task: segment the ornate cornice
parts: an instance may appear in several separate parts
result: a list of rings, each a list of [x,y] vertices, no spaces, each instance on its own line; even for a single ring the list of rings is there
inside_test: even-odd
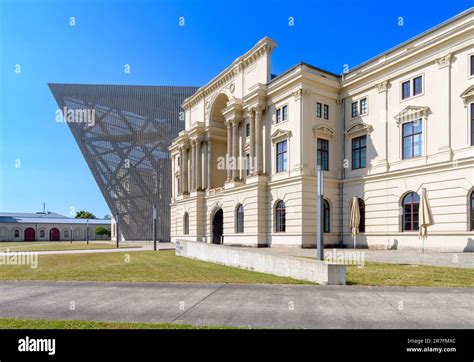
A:
[[[281,138],[289,138],[292,136],[292,132],[290,130],[286,130],[278,129],[271,135],[271,140],[274,141]]]
[[[378,93],[382,93],[387,91],[388,87],[388,81],[383,81],[383,82],[376,84],[376,87],[378,91]]]
[[[465,106],[472,100],[474,100],[474,85],[468,87],[460,96],[463,100]]]
[[[308,91],[306,89],[300,88],[292,93],[293,96],[295,101],[297,101],[303,98],[303,97]]]
[[[313,133],[316,137],[319,134],[325,134],[331,136],[329,137],[333,137],[336,133],[331,127],[325,125],[321,125],[319,126],[315,126],[317,127],[313,128]]]

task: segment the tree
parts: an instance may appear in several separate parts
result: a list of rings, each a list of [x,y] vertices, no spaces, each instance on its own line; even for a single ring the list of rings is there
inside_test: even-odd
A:
[[[110,214],[105,214],[107,215],[104,215],[103,219],[111,220],[111,218],[112,218]]]
[[[93,213],[86,211],[82,211],[84,210],[76,212],[76,214],[75,218],[88,219],[96,219],[96,217]]]
[[[111,237],[111,231],[103,227],[97,227],[95,231],[96,235],[105,236]]]

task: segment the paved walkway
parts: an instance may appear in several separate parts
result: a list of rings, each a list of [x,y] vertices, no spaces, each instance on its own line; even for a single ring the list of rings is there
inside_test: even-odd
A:
[[[285,328],[474,328],[474,314],[472,308],[474,301],[474,289],[440,288],[418,288],[330,286],[281,285],[197,284],[62,282],[0,282],[0,317],[36,318],[41,319],[70,319],[147,322],[155,323],[164,322],[183,324],[222,326]],[[72,302],[76,305],[74,310],[69,310]]]
[[[146,244],[140,247],[132,247],[128,248],[124,247],[119,248],[99,249],[93,249],[71,250],[66,250],[44,251],[33,251],[9,250],[9,252],[19,252],[27,254],[35,253],[39,255],[48,255],[71,254],[98,253],[128,252],[141,251],[148,251],[153,250],[153,244]],[[157,250],[175,250],[175,244],[169,243],[161,243],[157,244]],[[0,252],[0,256],[8,254],[4,252]]]

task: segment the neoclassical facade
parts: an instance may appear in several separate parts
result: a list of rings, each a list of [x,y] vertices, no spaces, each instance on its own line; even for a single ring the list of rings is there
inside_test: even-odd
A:
[[[172,160],[171,240],[184,239],[229,245],[314,247],[316,239],[316,170],[319,165],[324,171],[324,230],[326,245],[352,245],[348,221],[351,202],[357,196],[361,215],[361,232],[357,241],[359,246],[399,249],[421,247],[418,231],[418,208],[421,189],[426,188],[434,219],[425,245],[428,250],[474,251],[474,11],[471,9],[339,76],[302,62],[277,77],[271,74],[271,57],[277,43],[267,37],[263,39],[183,103],[186,126],[169,148]]]

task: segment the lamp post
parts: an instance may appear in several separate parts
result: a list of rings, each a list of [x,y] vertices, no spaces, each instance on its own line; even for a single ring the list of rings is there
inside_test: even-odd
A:
[[[153,205],[153,235],[154,251],[158,250],[157,249],[157,214],[156,205]]]
[[[324,260],[324,235],[323,231],[324,215],[323,204],[324,206],[324,184],[323,186],[324,179],[322,167],[319,165],[317,165],[317,210],[316,214],[317,222],[316,221],[317,227],[317,260]]]
[[[88,246],[89,243],[89,221],[87,218],[86,222],[87,226],[86,227],[86,242]]]

